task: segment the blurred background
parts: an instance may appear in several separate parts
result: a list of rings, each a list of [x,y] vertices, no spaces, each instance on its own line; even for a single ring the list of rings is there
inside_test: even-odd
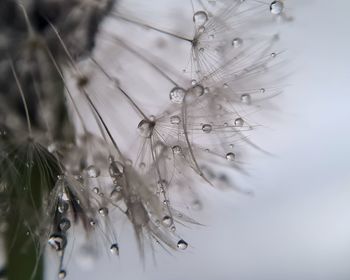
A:
[[[193,215],[206,226],[187,229],[182,231],[190,246],[187,251],[170,254],[157,247],[155,251],[156,264],[150,255],[144,267],[139,259],[132,230],[125,224],[118,231],[123,244],[120,258],[110,257],[105,253],[94,257],[89,250],[78,250],[78,256],[68,257],[69,266],[67,279],[106,280],[118,279],[129,280],[191,280],[195,279],[210,280],[282,280],[350,280],[350,125],[350,95],[349,90],[350,64],[350,21],[349,16],[350,2],[345,0],[330,1],[326,0],[285,0],[286,12],[294,17],[293,22],[279,26],[282,48],[286,50],[285,54],[287,66],[291,73],[287,80],[284,93],[272,100],[278,109],[256,116],[263,126],[253,137],[254,142],[270,152],[272,157],[253,150],[245,166],[250,175],[236,179],[240,186],[254,190],[254,197],[246,196],[233,192],[221,192],[208,188],[203,191],[205,206],[202,211]],[[47,279],[55,279],[56,274],[49,270]]]

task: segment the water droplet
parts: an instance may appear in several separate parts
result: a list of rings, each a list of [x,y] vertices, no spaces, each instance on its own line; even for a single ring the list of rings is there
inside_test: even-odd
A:
[[[244,94],[242,95],[241,96],[241,102],[245,104],[251,104],[251,96],[248,94]]]
[[[58,274],[58,278],[60,279],[64,279],[65,278],[67,274],[65,270],[60,270]]]
[[[270,54],[271,57],[274,58],[278,55],[277,54],[273,52],[273,53]]]
[[[124,170],[124,166],[118,161],[114,161],[113,157],[110,157],[110,163],[109,172],[111,177],[114,178],[119,178],[123,176]]]
[[[172,225],[173,221],[171,217],[169,216],[164,216],[162,220],[163,225],[167,226],[168,228],[168,226]]]
[[[191,90],[193,94],[194,92],[195,97],[199,97],[203,95],[204,93],[204,87],[202,85],[198,84],[199,85],[195,85],[192,89],[193,90]]]
[[[175,103],[180,104],[183,102],[185,96],[185,92],[186,93],[184,89],[179,87],[174,87],[170,92],[169,97],[171,101],[171,102]]]
[[[101,216],[107,216],[108,214],[108,209],[105,207],[101,207],[98,211]]]
[[[180,146],[176,145],[172,147],[172,152],[173,150],[174,154],[180,154],[182,152],[182,148]]]
[[[236,118],[234,122],[235,126],[238,127],[242,127],[244,123],[244,120],[241,118]]]
[[[71,224],[70,220],[66,218],[62,218],[59,224],[59,229],[64,232],[68,230],[71,226]]]
[[[94,193],[98,194],[100,191],[98,187],[95,187],[92,189]]]
[[[243,40],[240,38],[234,38],[232,41],[232,45],[234,48],[238,48],[239,47],[243,44]]]
[[[110,252],[115,255],[119,255],[119,248],[117,243],[113,243],[115,244],[112,244],[110,248]]]
[[[65,247],[67,243],[66,236],[60,233],[53,233],[49,238],[48,243],[54,250],[58,251],[62,251]]]
[[[206,12],[204,11],[198,11],[194,13],[193,17],[193,21],[197,26],[201,26],[205,24],[208,20],[208,16]]]
[[[205,31],[205,27],[204,26],[200,26],[198,29],[199,34],[200,33],[204,33]]]
[[[231,152],[230,152],[226,154],[226,159],[229,161],[234,161],[235,159],[235,154]]]
[[[96,221],[94,219],[90,219],[89,223],[90,225],[90,226],[94,227],[96,225]]]
[[[265,88],[260,88],[260,93],[265,93],[266,89],[265,91]]]
[[[64,200],[60,200],[57,207],[58,211],[63,214],[66,213],[69,208],[69,204],[65,201]]]
[[[143,119],[138,125],[138,131],[140,135],[141,136],[147,138],[151,137],[152,133],[153,133],[153,129],[155,126],[155,122],[149,121],[151,120]]]
[[[182,121],[181,120],[179,116],[171,116],[170,119],[170,123],[173,124],[178,124]]]
[[[212,130],[212,125],[208,124],[203,124],[202,127],[202,131],[206,133],[210,133]]]
[[[278,15],[282,13],[284,6],[283,2],[279,1],[273,1],[272,3],[271,1],[270,8],[270,12],[273,14]]]
[[[99,168],[95,167],[97,166],[91,165],[90,166],[86,168],[86,171],[89,178],[96,178],[100,175],[100,171]]]
[[[186,242],[182,239],[178,241],[177,246],[179,249],[184,250],[188,247],[188,243]]]

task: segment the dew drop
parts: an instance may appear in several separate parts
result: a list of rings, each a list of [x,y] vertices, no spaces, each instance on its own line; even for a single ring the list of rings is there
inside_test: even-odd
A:
[[[171,225],[172,225],[173,222],[171,217],[169,216],[164,216],[162,220],[163,225],[167,226],[167,227]]]
[[[86,171],[89,178],[96,178],[100,175],[100,171],[99,168],[95,167],[97,166],[91,165],[88,167],[87,167]]]
[[[239,47],[243,44],[243,40],[240,38],[234,38],[232,41],[232,45],[234,48],[238,48]]]
[[[59,212],[63,214],[66,213],[69,207],[69,204],[65,201],[61,200],[58,205],[57,208]]]
[[[202,131],[206,133],[210,133],[212,130],[212,125],[208,124],[203,124],[202,127]]]
[[[282,13],[284,6],[283,2],[279,1],[273,1],[272,3],[271,1],[270,8],[270,12],[273,14],[278,15]]]
[[[94,193],[99,194],[100,191],[98,187],[95,187],[92,189]]]
[[[199,97],[203,95],[204,93],[204,88],[203,86],[198,84],[199,85],[195,85],[192,89],[193,94],[194,92],[195,97]]]
[[[248,94],[244,94],[242,95],[241,96],[241,102],[245,104],[251,104],[251,96]]]
[[[188,247],[188,243],[182,239],[178,241],[177,246],[179,249],[184,250]]]
[[[179,116],[171,116],[170,119],[170,123],[173,124],[178,124],[182,121],[181,120]]]
[[[180,146],[176,145],[172,147],[172,150],[174,154],[180,154],[182,152],[182,148]]]
[[[197,26],[201,26],[205,24],[208,20],[208,16],[206,12],[204,11],[198,11],[194,13],[193,17],[193,21]]]
[[[118,178],[123,176],[124,170],[124,166],[119,161],[115,161],[113,157],[110,157],[110,163],[109,172],[111,177],[114,178]]]
[[[119,247],[117,243],[113,243],[115,244],[112,244],[110,248],[110,252],[114,255],[119,255]]]
[[[68,230],[71,226],[71,224],[70,220],[66,218],[62,218],[59,224],[59,229],[64,232]]]
[[[107,216],[108,214],[108,209],[104,207],[103,207],[98,210],[98,211],[101,216]]]
[[[234,161],[235,159],[235,154],[231,152],[226,154],[226,159],[229,161]]]
[[[244,123],[244,120],[241,118],[236,118],[234,122],[235,126],[238,127],[242,127]]]
[[[265,88],[260,88],[260,93],[265,93],[266,89],[265,91]]]
[[[53,233],[49,238],[48,243],[54,250],[58,251],[62,251],[65,247],[67,243],[66,237],[63,234],[59,233]]]
[[[147,138],[151,137],[151,136],[153,132],[153,128],[155,127],[155,122],[145,119],[143,119],[138,125],[138,131],[140,135],[141,136]]]
[[[178,104],[181,104],[183,101],[186,93],[184,89],[179,87],[174,87],[170,92],[169,97],[171,102]]]
[[[58,278],[61,279],[65,279],[65,278],[67,274],[65,270],[60,270],[58,274]]]

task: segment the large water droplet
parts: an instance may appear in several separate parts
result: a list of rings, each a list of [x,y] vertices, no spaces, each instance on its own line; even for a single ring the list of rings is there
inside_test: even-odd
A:
[[[186,93],[184,89],[179,87],[174,87],[170,92],[169,97],[171,101],[171,102],[175,103],[180,104],[183,102],[185,96],[185,92]]]
[[[208,16],[206,12],[204,11],[198,11],[194,13],[193,18],[194,23],[198,26],[201,26],[205,24],[208,20]]]
[[[97,178],[100,174],[100,169],[93,165],[90,165],[90,166],[86,168],[87,176],[90,178]]]
[[[138,131],[140,135],[141,136],[147,138],[151,137],[152,133],[153,133],[153,129],[156,123],[149,120],[143,119],[138,125]]]
[[[239,47],[243,44],[243,40],[240,38],[234,38],[232,41],[232,45],[234,48],[238,48]]]
[[[199,97],[203,95],[204,93],[204,87],[202,85],[199,84],[195,85],[192,89],[192,93],[196,96],[194,97]]]
[[[115,255],[119,255],[119,248],[117,243],[113,243],[115,244],[112,244],[110,248],[110,252]]]
[[[212,125],[208,124],[203,124],[202,127],[202,131],[206,133],[210,133],[212,130]]]
[[[235,154],[231,152],[230,152],[226,154],[226,159],[229,161],[234,161],[235,159]]]
[[[236,118],[234,122],[235,126],[238,127],[242,127],[244,123],[244,120],[241,118]]]
[[[48,243],[54,250],[58,251],[62,251],[65,247],[67,243],[66,236],[60,233],[53,233],[49,238]]]
[[[177,246],[179,249],[184,250],[188,247],[188,243],[186,242],[182,239],[178,241]]]
[[[283,2],[279,1],[273,1],[272,3],[271,1],[270,8],[270,12],[273,14],[278,15],[282,13],[284,6]]]

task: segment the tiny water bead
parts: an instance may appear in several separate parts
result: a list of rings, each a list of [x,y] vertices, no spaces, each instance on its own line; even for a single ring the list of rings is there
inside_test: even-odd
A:
[[[186,93],[184,89],[180,87],[174,87],[170,92],[169,97],[171,102],[174,103],[179,104],[183,103],[184,98]]]
[[[88,177],[91,178],[97,178],[100,174],[100,169],[93,165],[90,165],[90,166],[86,168],[86,172]]]
[[[101,216],[107,216],[109,211],[108,212],[108,208],[104,207],[101,207],[98,211]]]
[[[174,154],[180,154],[182,152],[182,148],[180,146],[176,145],[172,147],[172,150]]]
[[[65,279],[65,278],[67,274],[65,270],[60,270],[58,274],[58,278],[61,279]]]
[[[60,200],[57,207],[58,211],[63,214],[67,212],[69,208],[69,204],[65,201],[64,200]]]
[[[180,250],[184,250],[188,247],[188,243],[182,239],[180,240],[179,240],[177,244],[177,248],[182,249]]]
[[[144,119],[139,123],[137,128],[140,135],[141,136],[147,138],[151,137],[153,133],[153,130],[155,126],[155,122],[145,119]],[[181,100],[180,104],[182,102]]]
[[[208,20],[208,16],[206,12],[204,11],[198,11],[194,13],[193,18],[193,22],[198,26],[203,26]]]
[[[210,133],[212,130],[212,125],[208,124],[203,124],[202,127],[202,131],[206,133]]]
[[[163,225],[167,226],[168,228],[168,226],[172,225],[173,221],[171,217],[169,216],[164,216],[162,220]]]
[[[240,38],[234,38],[232,41],[232,45],[234,48],[238,48],[239,47],[243,44],[243,40]]]
[[[119,255],[119,247],[117,243],[113,243],[115,244],[112,244],[110,248],[110,252],[114,255]]]
[[[198,84],[194,86],[191,91],[192,91],[193,94],[194,92],[195,97],[199,97],[203,95],[204,93],[204,87],[202,85]]]
[[[170,119],[170,123],[173,124],[179,124],[181,121],[180,117],[175,115],[176,116],[171,116]]]
[[[48,243],[53,249],[57,251],[61,251],[65,248],[67,243],[67,239],[66,239],[65,235],[64,235],[60,233],[53,233],[49,238]]]
[[[109,169],[109,173],[112,178],[119,178],[123,176],[124,172],[124,168],[123,164],[118,161],[115,161],[113,157],[111,155],[109,158],[110,164]]]
[[[234,161],[235,159],[235,154],[231,152],[230,152],[226,154],[226,159],[229,161]]]
[[[236,118],[234,122],[234,125],[237,127],[242,127],[244,124],[244,120],[241,118]]]
[[[278,15],[282,13],[284,6],[283,2],[281,1],[273,1],[272,3],[271,1],[270,8],[270,12],[273,14]]]
[[[244,94],[242,95],[241,96],[241,102],[248,105],[251,104],[251,96],[248,94]]]

